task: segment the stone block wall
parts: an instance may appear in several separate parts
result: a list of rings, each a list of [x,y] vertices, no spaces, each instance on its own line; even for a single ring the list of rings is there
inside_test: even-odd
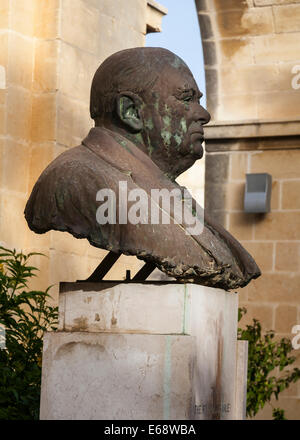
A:
[[[253,318],[260,319],[264,331],[272,329],[276,331],[276,338],[286,337],[292,339],[292,327],[300,323],[300,224],[299,193],[296,189],[300,183],[300,150],[266,150],[264,151],[240,151],[216,153],[209,153],[206,164],[206,196],[207,204],[228,230],[237,238],[256,260],[262,272],[262,276],[239,291],[240,307],[246,307],[247,312],[240,324],[244,326],[251,323]],[[243,212],[243,205],[245,182],[245,173],[258,173],[267,172],[271,174],[273,179],[272,187],[271,212],[267,214],[248,214]],[[300,410],[300,384],[293,384],[274,405],[284,407],[287,411],[288,418],[299,418]],[[299,350],[295,350],[293,354],[298,358],[294,365],[300,367],[300,359]],[[271,415],[270,407],[259,415],[263,418]],[[221,173],[216,176],[211,168],[216,168]]]
[[[299,79],[300,65],[300,0],[234,0],[222,1],[196,0],[203,43],[206,73],[208,106],[213,118],[205,132],[207,140],[205,196],[205,207],[244,245],[257,261],[262,271],[262,276],[240,291],[240,306],[245,306],[248,312],[240,324],[245,325],[255,318],[260,319],[264,330],[275,330],[277,339],[284,336],[293,339],[292,327],[300,323],[300,196],[299,192],[300,178],[300,83]],[[245,181],[245,173],[271,173],[273,181],[272,188],[271,213],[266,214],[245,214],[243,204]],[[286,417],[300,419],[300,383],[290,387],[274,405],[286,409]],[[271,407],[267,407],[258,417],[271,417]],[[300,351],[295,350],[296,365],[300,366]]]
[[[278,1],[274,0],[232,0],[228,1],[208,0],[196,0],[203,44],[206,74],[208,107],[212,114],[214,120],[218,121],[222,120],[265,119],[297,118],[300,112],[300,101],[291,84],[293,76],[292,69],[299,63],[300,43],[300,3],[295,0]]]
[[[23,214],[26,202],[36,180],[45,167],[59,154],[68,148],[78,145],[93,125],[89,115],[89,97],[92,78],[97,68],[104,59],[116,51],[131,47],[143,46],[146,32],[160,31],[159,20],[167,11],[154,1],[136,0],[2,0],[0,7],[0,200],[0,243],[5,246],[12,247],[28,252],[43,252],[47,257],[37,256],[32,258],[32,264],[40,268],[39,276],[32,282],[32,286],[41,289],[53,284],[52,295],[56,296],[59,280],[71,281],[87,278],[107,252],[90,246],[86,240],[78,240],[66,233],[54,232],[38,235],[29,230]],[[123,256],[108,277],[122,279],[128,269],[136,270],[143,264],[135,258]]]

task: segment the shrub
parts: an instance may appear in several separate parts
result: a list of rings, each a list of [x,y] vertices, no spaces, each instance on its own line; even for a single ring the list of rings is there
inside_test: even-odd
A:
[[[238,328],[238,339],[247,340],[249,345],[248,352],[248,370],[247,393],[247,417],[254,417],[258,412],[267,403],[271,404],[272,396],[278,400],[279,393],[288,388],[290,384],[295,382],[300,379],[300,368],[295,368],[291,371],[286,369],[287,366],[292,364],[297,359],[289,354],[293,349],[290,339],[284,338],[277,342],[274,339],[275,335],[274,331],[269,331],[263,334],[260,322],[253,318],[253,325],[246,325],[246,329]],[[273,419],[285,419],[284,410],[273,407]],[[239,321],[247,311],[245,308],[239,308]],[[280,373],[275,376],[275,372]]]
[[[29,258],[36,253],[26,255],[0,247],[0,323],[5,329],[5,348],[0,349],[0,419],[12,420],[17,419],[39,419],[41,376],[41,363],[42,359],[43,335],[44,331],[56,329],[58,317],[58,308],[50,305],[46,302],[50,297],[49,288],[45,291],[28,291],[27,283],[35,274],[36,268],[28,265]]]

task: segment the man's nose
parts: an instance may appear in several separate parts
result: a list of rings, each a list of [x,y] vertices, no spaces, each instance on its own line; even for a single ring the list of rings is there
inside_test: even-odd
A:
[[[199,119],[197,120],[201,121],[202,125],[204,125],[208,123],[210,121],[211,117],[210,113],[203,107],[200,104],[199,115]]]
[[[211,116],[207,110],[199,104],[198,103],[196,109],[195,107],[193,113],[193,117],[194,121],[201,122],[201,125],[205,125],[206,124],[210,121],[211,117]]]
[[[203,112],[204,112],[204,117],[203,115],[204,120],[203,124],[205,124],[209,123],[210,119],[211,121],[211,116],[210,114],[205,108],[201,107]]]

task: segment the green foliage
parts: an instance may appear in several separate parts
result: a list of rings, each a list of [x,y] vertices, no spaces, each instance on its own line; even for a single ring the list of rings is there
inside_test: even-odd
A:
[[[58,309],[47,304],[49,287],[46,291],[26,291],[28,280],[35,275],[36,268],[28,265],[29,258],[36,253],[26,255],[0,247],[0,323],[5,327],[6,335],[6,349],[0,349],[0,419],[12,420],[21,419],[38,419],[39,413],[41,378],[42,341],[43,332],[47,330],[55,330],[58,318]]]
[[[293,363],[296,358],[289,355],[293,349],[290,339],[282,338],[279,342],[274,340],[275,334],[272,330],[262,334],[261,323],[257,320],[253,318],[253,325],[246,325],[246,329],[238,328],[238,339],[247,340],[249,345],[248,352],[248,372],[247,395],[247,417],[254,417],[258,412],[267,403],[271,404],[272,397],[278,398],[279,393],[288,388],[290,384],[295,382],[300,379],[300,369],[295,367],[292,371],[284,369]],[[273,418],[277,420],[284,420],[284,410],[277,408],[273,408]],[[239,321],[247,311],[244,307],[239,310]]]

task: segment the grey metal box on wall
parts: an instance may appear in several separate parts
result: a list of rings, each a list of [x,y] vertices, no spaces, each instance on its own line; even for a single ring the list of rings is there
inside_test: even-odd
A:
[[[272,185],[272,176],[267,173],[256,173],[252,174],[246,174],[246,180],[244,202],[244,211],[247,213],[266,213],[270,212],[271,191]]]

